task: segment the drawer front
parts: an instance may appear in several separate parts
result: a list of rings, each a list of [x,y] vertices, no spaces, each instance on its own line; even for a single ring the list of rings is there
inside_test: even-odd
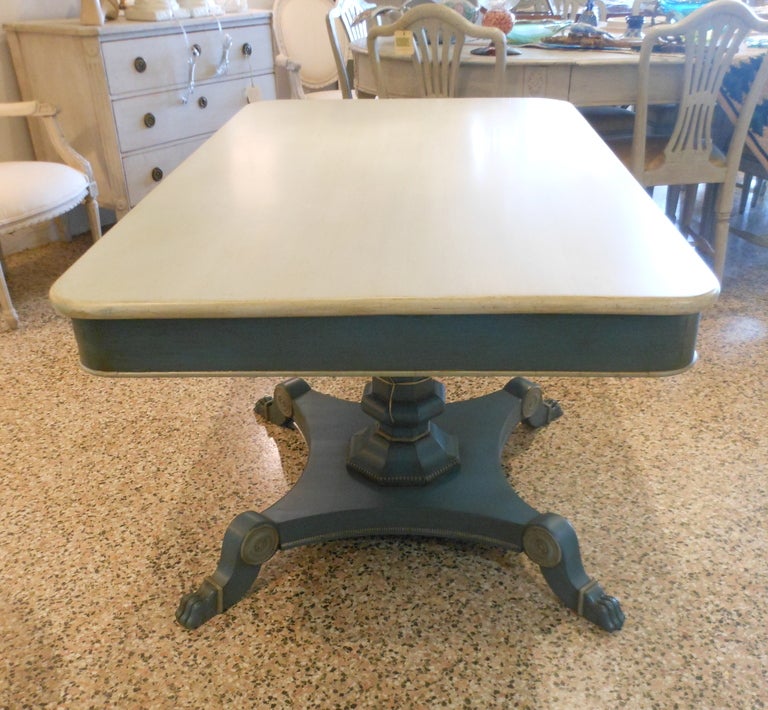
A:
[[[170,146],[132,155],[124,158],[123,163],[126,178],[130,207],[133,207],[174,169],[206,140],[206,136]]]
[[[214,78],[221,59],[226,34],[232,38],[227,76],[257,74],[273,71],[273,55],[270,25],[257,25],[248,27],[238,27],[193,32],[187,31],[188,47],[183,33],[103,42],[102,49],[109,90],[113,96],[129,93],[155,90],[177,85],[187,85],[189,74],[190,47],[197,44],[201,50],[195,66],[195,78],[197,83]]]
[[[214,132],[246,104],[246,91],[251,84],[249,77],[197,85],[186,105],[180,101],[184,90],[178,89],[118,100],[112,103],[121,153],[144,149],[152,146]],[[274,74],[253,77],[253,84],[257,87],[262,99],[275,99]]]

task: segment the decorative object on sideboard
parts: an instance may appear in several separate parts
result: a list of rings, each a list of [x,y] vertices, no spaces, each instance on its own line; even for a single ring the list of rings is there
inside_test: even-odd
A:
[[[182,9],[186,9],[192,17],[198,17],[223,14],[224,11],[217,3],[212,0],[179,0],[179,4]]]
[[[101,6],[100,0],[81,0],[80,23],[84,25],[103,25],[105,21],[105,16]]]
[[[113,20],[117,19],[120,11],[120,4],[119,0],[101,0],[101,4],[106,20]]]
[[[135,0],[134,4],[125,8],[125,15],[128,20],[153,21],[164,21],[168,20],[221,15],[225,13],[224,7],[213,0]],[[228,0],[226,12],[235,12],[247,10],[247,0]]]
[[[176,0],[135,0],[134,4],[125,8],[125,16],[127,20],[150,21],[164,21],[176,19],[183,19],[191,17],[189,11],[181,8]]]
[[[248,8],[248,4],[247,0],[222,0],[221,5],[226,13],[230,13],[245,12]]]

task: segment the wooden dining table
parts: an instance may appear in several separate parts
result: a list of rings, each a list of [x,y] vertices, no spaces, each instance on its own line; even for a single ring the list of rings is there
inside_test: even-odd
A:
[[[310,447],[306,469],[288,493],[264,510],[239,512],[224,534],[218,567],[178,605],[177,620],[188,629],[199,626],[246,596],[262,566],[279,550],[336,539],[383,535],[415,535],[472,542],[527,553],[564,605],[607,631],[620,629],[625,618],[618,601],[585,571],[575,530],[563,516],[535,510],[514,492],[501,457],[506,440],[518,424],[535,430],[556,420],[563,411],[528,378],[539,372],[566,375],[670,375],[693,365],[700,314],[717,300],[718,280],[572,105],[550,99],[494,99],[262,102],[245,107],[100,240],[52,286],[51,297],[55,310],[71,320],[84,369],[106,376],[284,375],[288,377],[255,407],[266,422],[298,429]],[[433,375],[513,375],[500,390],[446,404],[445,389]],[[314,374],[372,376],[357,403],[316,392],[303,377]],[[135,445],[154,433],[136,431]],[[563,486],[574,485],[568,471],[563,471]],[[600,210],[589,206],[599,196]]]
[[[639,51],[630,49],[545,48],[541,46],[521,46],[514,48],[521,53],[507,57],[503,97],[542,97],[566,100],[579,107],[633,104],[637,97]],[[472,55],[471,50],[487,44],[487,40],[480,43],[469,41],[462,52],[462,64],[457,93],[461,97],[486,97],[492,95],[494,57]],[[677,103],[681,94],[683,76],[683,54],[661,53],[652,58],[650,103]],[[418,97],[418,89],[413,77],[410,57],[395,54],[392,38],[380,38],[380,43],[383,73],[390,97]],[[377,94],[377,83],[365,40],[357,40],[350,45],[354,69],[354,85],[360,97],[371,97]]]

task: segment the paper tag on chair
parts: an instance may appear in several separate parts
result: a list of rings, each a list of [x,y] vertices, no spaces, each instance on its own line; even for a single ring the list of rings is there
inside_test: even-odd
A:
[[[394,54],[397,56],[411,56],[414,50],[413,45],[413,33],[408,30],[400,30],[394,32]]]

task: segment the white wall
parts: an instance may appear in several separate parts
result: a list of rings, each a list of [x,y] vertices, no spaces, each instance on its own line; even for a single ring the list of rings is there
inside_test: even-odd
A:
[[[79,0],[1,0],[0,5],[0,25],[9,22],[37,19],[75,17],[79,12]],[[25,122],[21,120],[5,121],[0,122],[0,160],[23,159],[33,156]],[[0,102],[19,100],[19,92],[12,65],[5,32],[0,30]]]

